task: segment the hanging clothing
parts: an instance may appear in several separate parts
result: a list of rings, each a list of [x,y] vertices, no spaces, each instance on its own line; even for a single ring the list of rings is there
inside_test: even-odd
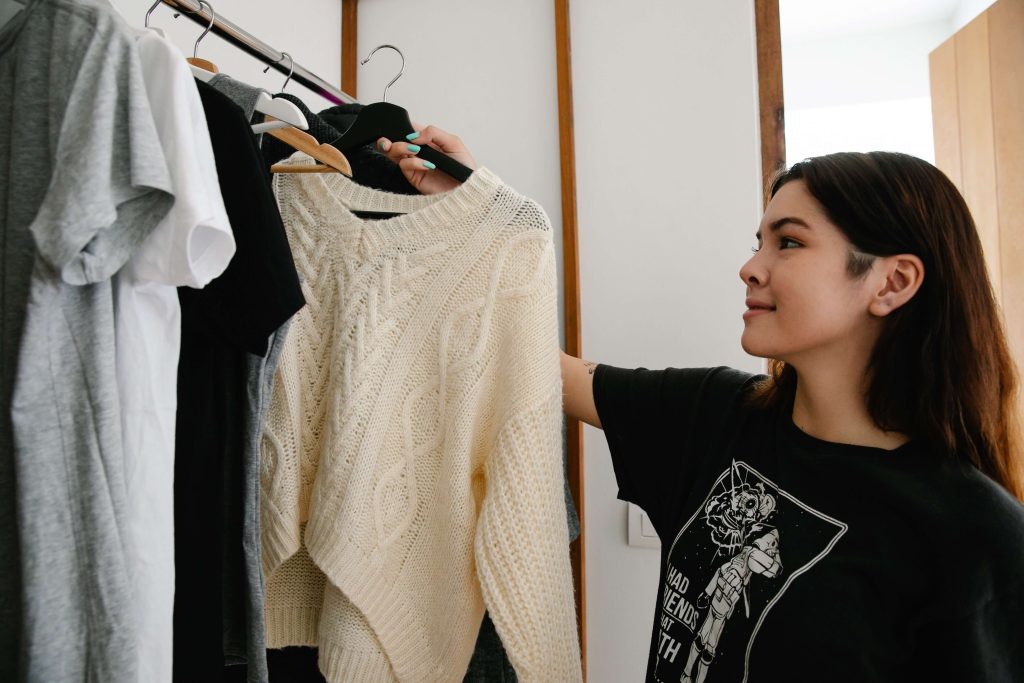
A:
[[[279,368],[262,448],[261,503],[264,564],[267,580],[267,637],[270,647],[317,642],[321,668],[329,681],[462,680],[471,656],[486,605],[522,680],[581,680],[567,525],[551,523],[564,517],[561,429],[562,420],[554,247],[544,211],[482,168],[460,187],[442,195],[411,197],[369,190],[338,174],[278,174],[274,186],[309,304],[294,320]],[[362,222],[349,209],[408,214],[384,221]],[[290,163],[312,163],[308,156],[296,153]]]
[[[205,83],[196,81],[213,146],[220,189],[235,238],[237,253],[224,273],[202,290],[179,288],[182,315],[182,342],[179,366],[175,472],[175,522],[177,538],[189,540],[176,546],[176,593],[174,613],[174,681],[215,680],[223,675],[225,626],[233,614],[247,614],[247,624],[259,623],[263,615],[250,613],[260,591],[260,578],[246,571],[245,554],[253,539],[246,540],[246,490],[255,484],[246,482],[246,427],[254,408],[245,401],[250,389],[249,356],[266,356],[272,337],[304,303],[280,216],[247,119],[237,105]],[[250,675],[266,681],[265,649],[258,629],[249,627],[246,657]]]
[[[397,165],[378,149],[375,144],[371,143],[348,151],[346,155],[353,169],[353,180],[360,185],[399,194],[416,195],[420,194],[407,180]],[[490,618],[485,614],[477,644],[466,675],[467,680],[481,681],[489,679],[506,683],[515,683],[514,671],[500,640],[497,636]],[[314,116],[328,123],[330,130],[347,130],[353,123],[365,105],[353,103],[331,107]],[[580,535],[579,519],[566,476],[564,490],[570,542],[575,541]],[[291,153],[283,144],[268,136],[263,141],[261,146],[265,157],[271,163]],[[313,134],[319,142],[328,143],[336,141],[341,134],[323,132],[319,127]],[[368,212],[352,211],[355,216],[367,219],[379,219],[391,217],[395,215]],[[308,109],[294,96],[282,93],[277,97],[284,97],[295,103],[309,117]]]
[[[475,647],[464,678],[465,683],[482,683],[487,680],[496,683],[516,683],[515,673],[502,643],[489,616],[485,613]],[[397,165],[371,143],[349,151],[347,155],[353,170],[353,180],[361,185],[399,194],[416,195],[420,194],[407,180]],[[335,106],[320,112],[318,116],[338,130],[347,130],[354,122],[364,105],[354,103]],[[566,479],[566,501],[570,538],[570,542],[579,537],[579,522]],[[366,219],[380,219],[390,217],[394,215],[353,211],[354,215]],[[264,140],[263,149],[266,158],[269,140]]]
[[[174,518],[173,497],[177,367],[180,348],[181,318],[176,286],[203,287],[223,272],[235,251],[235,244],[220,193],[209,133],[194,79],[180,50],[150,29],[137,32],[137,42],[147,96],[167,163],[176,200],[172,209],[115,276],[116,365],[121,412],[131,535],[129,562],[137,627],[139,680],[154,683],[170,683],[172,674],[174,573]]]
[[[137,679],[135,625],[128,560],[128,501],[114,353],[115,333],[112,276],[169,212],[173,201],[172,184],[149,106],[133,34],[107,7],[84,1],[35,0],[0,31],[0,88],[5,94],[0,116],[0,167],[14,172],[0,186],[0,213],[3,217],[2,401],[0,405],[0,500],[3,506],[0,584],[0,679],[40,681],[129,681]]]
[[[259,452],[261,435],[272,398],[273,380],[290,324],[289,320],[271,335],[268,353],[263,357],[252,354],[247,355],[246,414],[241,480],[243,484],[241,500],[243,520],[242,525],[242,559],[247,580],[245,584],[244,611],[226,611],[224,617],[224,651],[226,664],[247,664],[255,658],[257,665],[246,667],[248,683],[257,683],[267,680],[262,671],[262,651],[265,646],[263,617],[264,611],[264,583],[262,574],[259,517]]]
[[[372,143],[346,153],[354,172],[354,180],[359,184],[394,193],[415,195],[419,193],[407,180],[399,167]],[[490,680],[505,683],[515,683],[515,673],[489,616],[485,614],[476,646],[466,676],[467,681],[477,681]],[[347,130],[354,122],[365,105],[352,103],[332,107],[319,112],[319,116],[339,130]],[[580,535],[579,518],[566,476],[564,490],[570,542],[575,541]],[[365,218],[373,218],[371,214],[355,211],[355,215]]]

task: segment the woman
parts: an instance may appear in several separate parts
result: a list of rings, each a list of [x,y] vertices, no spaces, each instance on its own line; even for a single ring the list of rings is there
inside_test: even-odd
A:
[[[742,346],[748,353],[769,359],[770,376],[752,376],[729,369],[623,370],[562,355],[565,413],[606,431],[621,498],[643,507],[663,541],[660,584],[647,671],[648,681],[1024,681],[1024,477],[1017,381],[971,215],[956,188],[932,165],[904,154],[830,154],[800,162],[776,178],[757,236],[755,253],[739,272],[747,291]],[[382,149],[402,164],[412,181],[446,190],[444,176],[430,173],[404,143],[382,142]],[[444,133],[429,128],[424,142],[461,155],[465,148]]]

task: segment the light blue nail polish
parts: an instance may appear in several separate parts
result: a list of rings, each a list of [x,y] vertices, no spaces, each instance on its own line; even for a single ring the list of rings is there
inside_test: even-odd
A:
[[[422,148],[418,145],[412,144],[408,144],[407,147],[410,152],[414,154],[419,152]]]
[[[408,134],[406,137],[407,140],[411,141],[416,139],[420,136],[420,132],[415,132]]]
[[[431,170],[436,169],[436,165],[429,161],[425,161],[424,159],[423,163],[424,167]]]
[[[382,140],[378,142],[378,146],[381,151],[384,151],[385,147],[385,142],[386,141]]]

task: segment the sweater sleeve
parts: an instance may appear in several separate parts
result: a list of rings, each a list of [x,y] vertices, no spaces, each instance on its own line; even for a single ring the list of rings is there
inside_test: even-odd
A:
[[[500,289],[493,328],[501,337],[498,344],[497,378],[493,409],[496,422],[496,436],[484,467],[486,486],[475,537],[475,558],[484,601],[520,681],[582,681],[563,486],[562,413],[554,252],[549,232],[523,236],[506,261],[521,273]]]

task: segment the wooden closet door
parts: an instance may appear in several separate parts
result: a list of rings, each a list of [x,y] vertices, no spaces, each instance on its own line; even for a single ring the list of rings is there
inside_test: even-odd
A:
[[[1024,372],[1024,78],[1024,0],[1000,0],[930,54],[930,66],[936,165],[954,181],[965,197],[978,226],[992,284],[1003,311],[1011,349],[1019,369]]]

